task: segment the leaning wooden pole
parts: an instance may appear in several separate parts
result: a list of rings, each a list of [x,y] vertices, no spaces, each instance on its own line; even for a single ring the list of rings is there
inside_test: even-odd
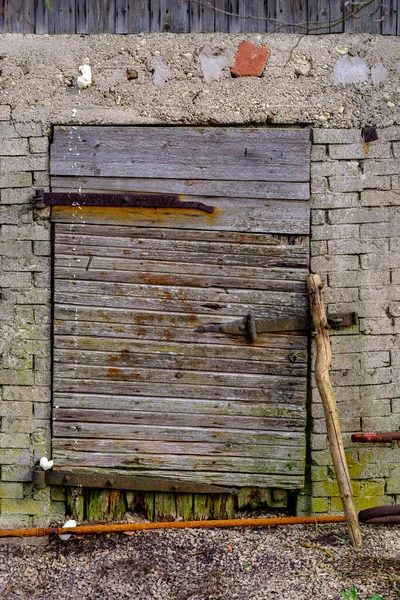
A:
[[[337,408],[334,392],[330,381],[329,370],[332,359],[332,355],[329,334],[329,326],[327,321],[323,297],[323,284],[319,275],[315,274],[308,277],[307,284],[316,345],[315,378],[324,409],[327,426],[329,445],[340,493],[349,534],[352,546],[357,547],[362,546],[361,533],[354,501],[350,478],[345,455]]]

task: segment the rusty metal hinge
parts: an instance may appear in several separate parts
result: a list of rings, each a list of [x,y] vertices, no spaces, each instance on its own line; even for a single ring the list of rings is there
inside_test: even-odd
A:
[[[276,319],[255,317],[254,313],[251,312],[242,319],[225,323],[201,326],[196,329],[196,333],[204,333],[209,332],[222,333],[245,337],[251,342],[255,342],[259,333],[267,333],[291,331],[308,330],[313,326],[310,317],[306,315],[303,317],[293,316],[277,317]],[[327,320],[330,327],[335,328],[346,327],[358,324],[358,313],[352,312],[350,313],[337,313],[329,315]]]
[[[201,202],[193,201],[182,201],[178,195],[168,194],[148,194],[140,193],[118,194],[87,193],[63,192],[46,192],[42,189],[38,189],[34,198],[35,206],[41,209],[47,206],[61,205],[80,206],[108,206],[121,207],[158,208],[194,209],[209,213],[214,213],[215,207]]]
[[[171,479],[156,477],[148,477],[137,475],[103,474],[80,471],[74,471],[52,470],[44,471],[39,467],[34,467],[32,475],[32,482],[37,489],[43,488],[47,485],[70,487],[113,489],[145,491],[203,493],[228,494],[238,494],[238,488],[227,487],[218,485],[195,483],[183,481],[176,481]]]

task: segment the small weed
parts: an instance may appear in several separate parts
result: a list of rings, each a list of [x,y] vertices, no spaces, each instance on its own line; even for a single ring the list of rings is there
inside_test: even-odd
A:
[[[340,596],[346,600],[358,600],[357,589],[353,586],[349,591],[345,590],[341,590],[340,592]],[[367,599],[370,600],[385,600],[382,596],[374,594],[374,595]]]

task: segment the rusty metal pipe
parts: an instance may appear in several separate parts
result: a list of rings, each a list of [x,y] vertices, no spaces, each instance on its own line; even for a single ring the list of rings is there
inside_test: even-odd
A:
[[[71,528],[55,527],[23,529],[14,529],[0,530],[0,537],[37,537],[51,535],[60,535],[68,533],[75,534],[121,533],[129,531],[200,528],[261,527],[285,525],[308,524],[339,523],[345,522],[345,516],[311,516],[309,517],[297,517],[246,519],[222,520],[196,521],[183,521],[129,524],[120,524],[88,525]]]
[[[370,443],[387,442],[385,443],[391,442],[396,440],[400,440],[400,430],[395,432],[368,433],[358,433],[352,434],[352,438],[351,438],[353,442]]]

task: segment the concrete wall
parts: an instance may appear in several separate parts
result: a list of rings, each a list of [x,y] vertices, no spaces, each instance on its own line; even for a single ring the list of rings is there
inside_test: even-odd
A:
[[[399,361],[400,241],[400,93],[399,80],[400,48],[396,38],[350,35],[302,37],[292,35],[246,36],[251,41],[268,46],[271,53],[261,77],[232,78],[230,72],[242,35],[161,35],[69,37],[0,35],[0,148],[1,364],[0,499],[1,503],[0,524],[41,524],[63,519],[64,504],[58,492],[32,490],[31,469],[42,455],[51,456],[50,389],[51,315],[50,230],[47,210],[33,210],[31,201],[35,188],[48,186],[48,146],[53,124],[259,124],[308,126],[313,130],[312,165],[312,268],[325,278],[330,311],[359,310],[360,328],[333,334],[334,365],[333,376],[358,507],[400,501],[400,449],[397,445],[363,446],[351,443],[351,432],[400,429]],[[327,447],[322,407],[314,390],[310,402],[310,453],[309,482],[298,502],[298,512],[338,512],[341,508]],[[385,81],[378,83],[375,76],[357,84],[333,85],[332,72],[342,56],[363,58],[369,75],[376,73],[377,65],[385,64]],[[226,57],[226,66],[217,80],[206,82],[197,56],[206,45]],[[91,62],[95,83],[88,89],[77,88],[78,68],[87,57]],[[152,63],[159,56],[169,68],[169,81],[160,88],[153,83]],[[377,125],[379,140],[364,147],[359,130],[363,125]],[[126,69],[136,69],[138,78],[127,80]]]

